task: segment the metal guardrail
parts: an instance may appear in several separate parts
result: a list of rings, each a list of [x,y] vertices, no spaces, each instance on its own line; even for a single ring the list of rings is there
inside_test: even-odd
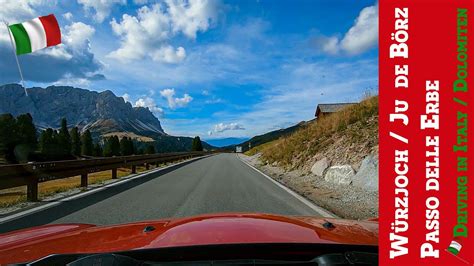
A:
[[[70,177],[80,175],[81,177],[81,187],[88,187],[88,174],[108,170],[112,170],[112,178],[117,179],[117,168],[122,167],[131,167],[132,174],[136,172],[136,165],[145,165],[148,170],[150,164],[156,164],[202,156],[209,154],[204,152],[179,152],[177,153],[170,153],[147,155],[120,156],[116,157],[73,160],[65,161],[56,161],[32,163],[8,165],[0,166],[0,189],[5,189],[27,185],[27,201],[38,201],[38,184],[42,182]]]

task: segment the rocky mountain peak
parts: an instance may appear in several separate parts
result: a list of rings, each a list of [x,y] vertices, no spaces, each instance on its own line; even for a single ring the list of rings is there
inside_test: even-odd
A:
[[[48,127],[57,128],[60,126],[60,121],[64,117],[68,120],[68,124],[77,126],[82,130],[89,129],[94,132],[102,135],[113,132],[132,132],[140,135],[159,134],[165,134],[158,119],[146,108],[138,107],[134,107],[122,98],[115,95],[112,91],[108,90],[101,92],[97,92],[69,86],[51,86],[44,88],[35,87],[27,89],[29,96],[25,96],[23,86],[16,84],[7,84],[0,87],[0,113],[10,113],[16,116],[23,113],[30,113],[39,128],[44,128]]]

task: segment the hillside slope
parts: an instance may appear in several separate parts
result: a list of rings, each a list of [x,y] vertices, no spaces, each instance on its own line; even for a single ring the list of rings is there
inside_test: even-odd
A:
[[[306,122],[304,121],[292,126],[287,128],[275,130],[261,135],[255,136],[250,139],[239,144],[226,146],[227,147],[223,147],[223,149],[230,150],[235,150],[235,146],[242,146],[243,153],[249,150],[249,143],[251,147],[256,147],[275,140],[288,135],[303,127],[310,122]]]
[[[330,158],[333,164],[351,164],[356,170],[360,166],[360,162],[368,155],[377,152],[378,148],[378,97],[375,96],[365,100],[359,104],[345,108],[339,112],[319,119],[299,129],[290,135],[275,141],[261,149],[262,159],[272,164],[275,163],[289,170],[300,169],[305,170],[309,170],[314,162],[324,157]]]

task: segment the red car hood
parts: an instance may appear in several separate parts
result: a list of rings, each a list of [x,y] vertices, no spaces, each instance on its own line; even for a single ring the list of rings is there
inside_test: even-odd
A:
[[[234,214],[205,215],[186,218],[159,220],[109,226],[98,226],[86,224],[64,224],[39,226],[0,235],[0,264],[19,262],[32,261],[51,254],[86,253],[97,253],[123,251],[127,250],[198,245],[249,243],[326,243],[345,244],[378,245],[378,221],[353,221],[349,220],[295,216],[282,216],[263,214]],[[154,230],[145,232],[144,228],[152,226]],[[334,226],[322,225],[329,221]]]

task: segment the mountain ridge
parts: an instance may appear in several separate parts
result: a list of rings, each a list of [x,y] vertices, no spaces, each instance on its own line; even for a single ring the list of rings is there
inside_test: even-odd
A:
[[[166,135],[159,120],[154,116],[148,108],[140,107],[133,107],[129,102],[125,102],[122,97],[117,97],[112,91],[108,90],[102,92],[90,91],[85,89],[68,86],[49,86],[45,88],[37,87],[27,88],[28,96],[25,96],[23,86],[16,84],[8,84],[0,86],[0,113],[10,113],[15,116],[24,113],[31,113],[36,125],[40,129],[49,128],[58,128],[63,117],[67,119],[69,125],[76,126],[82,131],[88,129],[96,134],[103,135],[112,132],[132,132],[141,135],[154,134],[159,134]]]

